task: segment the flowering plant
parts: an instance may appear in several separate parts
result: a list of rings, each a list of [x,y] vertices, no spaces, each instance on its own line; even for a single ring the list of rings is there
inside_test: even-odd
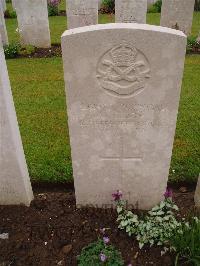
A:
[[[97,266],[100,265],[111,266],[115,265],[116,266],[120,266],[124,265],[124,263],[121,256],[121,253],[114,248],[110,243],[110,240],[108,236],[106,236],[106,229],[104,228],[100,230],[101,234],[103,235],[102,238],[95,242],[90,244],[82,250],[82,251],[79,257],[78,255],[78,266],[84,266],[93,265]]]
[[[126,202],[122,200],[122,193],[120,193],[120,198],[115,195],[119,196],[119,192],[113,193],[112,195],[117,205],[117,210],[118,216],[117,220],[119,223],[119,228],[125,230],[128,236],[135,235],[139,243],[139,247],[142,248],[146,244],[155,245],[153,244],[161,245],[165,244],[170,238],[173,234],[175,230],[179,230],[182,224],[175,219],[174,211],[178,211],[178,207],[173,203],[172,196],[172,191],[168,188],[164,194],[165,199],[158,205],[153,208],[142,218],[130,211],[126,209]]]
[[[58,6],[60,4],[61,0],[48,0],[48,5],[54,6]]]
[[[48,12],[49,16],[57,16],[59,14],[59,10],[58,7],[61,1],[62,0],[48,0]]]

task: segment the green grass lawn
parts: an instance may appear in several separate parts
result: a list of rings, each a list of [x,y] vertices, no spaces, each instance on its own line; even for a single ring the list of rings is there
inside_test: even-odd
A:
[[[6,3],[6,9],[10,11],[8,12],[12,12],[13,10],[12,3]]]
[[[70,150],[67,127],[66,109],[64,89],[63,73],[62,69],[61,58],[55,58],[51,59],[27,59],[7,60],[14,99],[25,151],[31,177],[35,180],[46,181],[63,181],[72,177]]]
[[[49,17],[49,22],[51,34],[51,40],[52,44],[61,42],[61,36],[63,32],[67,29],[67,18],[64,16],[52,16],[54,17]],[[17,19],[6,19],[6,24],[8,35],[9,41],[10,43],[15,42],[19,42],[19,34],[16,30],[18,27],[17,23]],[[114,16],[110,15],[100,15],[99,18],[99,22],[101,23],[114,22]]]
[[[72,174],[70,150],[68,131],[63,77],[62,62],[61,58],[50,58],[46,59],[21,59],[7,60],[15,104],[24,146],[25,152],[30,174],[33,181],[64,181],[72,179]],[[183,83],[180,106],[175,143],[173,153],[170,177],[172,181],[186,180],[191,181],[195,179],[200,171],[199,167],[200,163],[199,145],[200,141],[200,129],[199,125],[200,115],[199,89],[200,79],[200,56],[194,55],[186,57],[185,69]]]
[[[51,34],[51,42],[54,43],[60,43],[60,37],[63,32],[67,29],[67,21],[66,17],[62,16],[56,16],[54,17],[49,17],[50,28]],[[15,19],[6,19],[6,25],[8,33],[9,41],[12,42],[19,42],[19,35],[16,31],[17,27],[17,20]],[[192,36],[197,36],[200,30],[200,12],[195,12],[193,17]],[[154,13],[148,13],[147,16],[147,23],[154,25],[159,25],[160,21],[160,14]],[[114,16],[105,14],[104,15],[100,14],[99,17],[99,23],[105,23],[114,22]]]
[[[64,181],[72,179],[72,172],[66,110],[62,64],[61,58],[50,58],[48,59],[16,59],[7,61],[18,118],[28,165],[30,174],[33,181]],[[185,180],[190,181],[194,181],[200,171],[199,167],[200,163],[199,145],[200,141],[200,105],[199,101],[200,71],[200,56],[196,55],[191,55],[186,57],[185,69],[177,127],[172,160],[170,174],[170,180],[175,181]],[[60,16],[49,18],[52,43],[60,43],[60,36],[67,28],[67,22],[66,17]],[[17,19],[6,19],[6,24],[10,42],[19,42],[19,35],[16,31],[17,27]],[[197,37],[200,27],[200,13],[195,12],[193,20],[192,35]],[[147,14],[147,23],[159,26],[160,14]],[[103,23],[114,22],[114,16],[110,15],[99,15],[99,23]],[[65,10],[65,0],[61,1],[60,10]],[[12,9],[9,3],[7,8]]]
[[[59,10],[62,11],[66,10],[66,0],[61,0],[61,2],[59,6]]]

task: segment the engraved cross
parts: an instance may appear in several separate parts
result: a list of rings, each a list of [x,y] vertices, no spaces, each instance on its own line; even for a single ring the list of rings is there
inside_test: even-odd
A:
[[[129,157],[125,156],[124,151],[124,141],[123,136],[120,136],[120,147],[119,156],[107,156],[101,157],[101,160],[104,161],[117,161],[119,162],[120,170],[120,175],[123,181],[123,165],[125,161],[140,162],[143,160],[142,156],[131,156]]]

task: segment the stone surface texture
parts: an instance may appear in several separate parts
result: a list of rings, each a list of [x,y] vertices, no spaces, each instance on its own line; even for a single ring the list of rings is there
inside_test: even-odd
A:
[[[42,48],[47,48],[51,46],[50,34],[48,16],[47,4],[47,0],[13,0],[13,4],[15,9],[17,13],[18,26],[22,45],[31,45]]]
[[[98,0],[98,9],[100,9],[102,4],[102,0]]]
[[[0,0],[2,4],[3,10],[4,12],[6,9],[6,0]]]
[[[199,176],[196,189],[195,194],[194,201],[195,199],[195,204],[198,209],[200,209],[200,174]]]
[[[85,26],[94,25],[98,23],[98,9],[99,1],[97,0],[68,0],[67,3],[67,21],[68,29],[70,29]]]
[[[7,45],[8,43],[7,29],[6,28],[4,14],[2,3],[0,0],[0,30],[1,38],[3,45]]]
[[[160,25],[162,26],[180,30],[182,31],[187,35],[189,35],[191,31],[193,16],[195,0],[163,0],[162,3],[161,20]]]
[[[15,6],[15,2],[14,1],[16,0],[12,0],[12,6],[14,10],[16,9]]]
[[[33,195],[27,168],[24,154],[20,135],[12,96],[6,63],[1,41],[0,42],[0,60],[1,64],[0,71],[0,170],[0,205],[11,205],[24,204],[28,206],[33,198]]]
[[[185,55],[186,37],[182,32],[162,27],[131,23],[115,23],[102,25],[90,26],[67,31],[62,35],[62,48],[66,88],[70,138],[72,154],[76,198],[78,206],[90,204],[94,206],[103,207],[113,203],[111,195],[116,190],[121,190],[128,203],[143,209],[149,209],[159,202],[163,197],[167,184],[178,109]]]
[[[146,23],[147,4],[147,0],[115,0],[115,20],[116,22],[125,23],[130,23],[134,22],[141,23]]]
[[[155,4],[157,0],[147,0],[147,5],[150,6],[154,4],[154,2]]]

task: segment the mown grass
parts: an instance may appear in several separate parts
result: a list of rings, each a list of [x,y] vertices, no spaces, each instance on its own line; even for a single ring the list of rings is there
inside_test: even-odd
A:
[[[51,42],[54,43],[60,43],[60,39],[61,35],[67,28],[67,21],[66,17],[62,16],[56,16],[54,17],[49,17],[50,28],[51,34]],[[17,20],[15,19],[6,19],[6,25],[10,42],[19,42],[19,35],[16,31],[17,27]],[[195,12],[194,15],[193,19],[193,23],[191,35],[196,37],[199,33],[200,25],[200,12]],[[154,25],[159,25],[160,23],[160,14],[156,13],[148,13],[147,16],[147,23]],[[99,17],[99,23],[109,23],[114,22],[115,18],[114,15],[100,14]]]
[[[61,0],[61,2],[59,6],[59,10],[62,11],[66,10],[66,0]]]
[[[33,181],[43,181],[60,182],[72,179],[72,174],[70,148],[68,131],[63,77],[62,62],[61,58],[49,58],[47,59],[21,59],[7,60],[8,66],[17,113],[26,156],[30,174]],[[199,167],[200,163],[199,145],[200,141],[200,124],[199,126],[200,116],[199,88],[200,80],[200,56],[193,55],[186,57],[185,69],[183,83],[180,105],[175,142],[174,147],[170,175],[170,179],[174,181],[186,180],[191,181],[195,179],[200,171]]]
[[[170,175],[170,179],[173,181],[194,181],[200,172],[200,103],[199,99],[200,77],[200,55],[191,55],[186,57],[185,69],[184,73],[182,89],[178,119],[175,139],[172,159]]]
[[[72,179],[72,173],[69,138],[68,133],[62,64],[61,58],[51,58],[47,59],[24,59],[8,60],[8,66],[16,108],[26,156],[30,174],[33,181],[40,181],[61,182]],[[199,100],[200,68],[200,56],[196,55],[191,55],[186,57],[185,68],[179,112],[170,173],[170,181],[194,181],[199,173],[200,157],[199,147],[200,143],[200,105]],[[60,36],[67,28],[67,22],[66,17],[60,16],[49,18],[51,33],[51,39],[52,43],[60,43]],[[16,31],[17,27],[17,19],[6,19],[6,24],[10,42],[19,42],[19,35]],[[197,37],[200,27],[200,13],[195,12],[193,20],[192,35]],[[160,14],[151,13],[147,15],[147,23],[155,25],[159,25],[160,19]],[[99,23],[103,23],[114,22],[114,15],[100,15],[99,16]],[[65,0],[61,1],[60,10],[65,10]],[[12,10],[11,4],[8,4],[8,8]]]
[[[62,69],[61,58],[55,58],[51,59],[25,59],[7,60],[15,104],[21,132],[23,140],[25,152],[30,173],[33,180],[42,181],[63,181],[72,177],[70,150],[67,126],[66,109],[64,89],[63,73]]]

